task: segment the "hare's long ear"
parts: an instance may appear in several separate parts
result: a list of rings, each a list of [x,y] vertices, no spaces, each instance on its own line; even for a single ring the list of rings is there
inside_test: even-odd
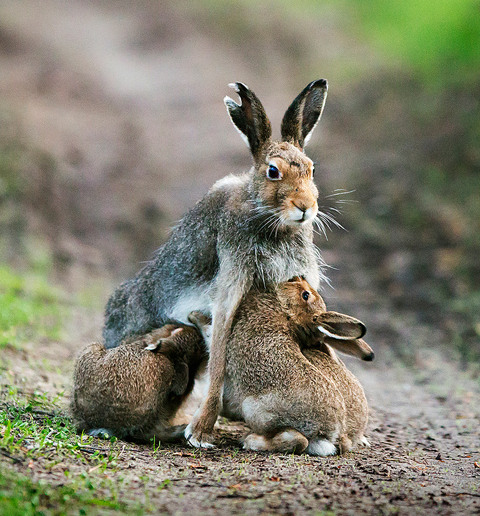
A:
[[[343,340],[336,339],[329,337],[325,337],[324,343],[331,347],[340,352],[360,359],[366,361],[372,361],[375,355],[372,349],[363,339]]]
[[[325,103],[327,95],[328,85],[326,79],[321,79],[312,82],[298,95],[286,111],[282,121],[281,130],[282,139],[295,145],[302,150],[308,142],[315,127],[320,119]]]
[[[234,125],[239,130],[240,134],[249,147],[255,160],[260,156],[262,149],[267,141],[269,141],[272,133],[270,122],[260,101],[254,93],[243,83],[238,82],[228,85],[235,90],[241,99],[241,105],[238,104],[227,95],[224,100],[231,119]]]
[[[335,312],[329,311],[321,314],[317,319],[318,327],[319,331],[325,334],[326,336],[336,340],[350,340],[359,339],[365,335],[366,331],[365,325],[359,320],[349,316]]]

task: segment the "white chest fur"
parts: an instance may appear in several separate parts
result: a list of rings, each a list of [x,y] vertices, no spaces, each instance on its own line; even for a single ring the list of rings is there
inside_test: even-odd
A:
[[[189,289],[180,296],[172,308],[167,314],[167,317],[181,322],[185,324],[190,324],[187,317],[191,311],[200,311],[211,315],[213,305],[210,293],[210,289],[208,285],[200,285],[200,286]]]

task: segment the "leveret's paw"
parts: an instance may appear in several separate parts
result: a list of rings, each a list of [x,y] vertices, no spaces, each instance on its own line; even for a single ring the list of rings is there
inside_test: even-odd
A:
[[[200,432],[194,432],[192,426],[193,426],[191,422],[186,428],[184,434],[186,441],[187,439],[188,444],[196,448],[210,449],[215,448],[213,435]]]
[[[102,439],[108,440],[112,438],[114,435],[110,430],[103,428],[100,428],[96,429],[90,429],[87,433],[88,435]]]
[[[265,437],[254,433],[250,433],[250,434],[246,436],[244,440],[243,447],[245,450],[260,451],[268,451],[268,443]]]

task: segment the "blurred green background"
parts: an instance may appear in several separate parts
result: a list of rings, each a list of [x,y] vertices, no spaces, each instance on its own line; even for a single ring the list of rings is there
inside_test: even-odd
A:
[[[407,363],[416,364],[420,347],[442,349],[475,375],[479,375],[480,339],[480,2],[475,0],[405,1],[384,0],[294,1],[210,0],[202,2],[141,0],[137,2],[72,0],[67,5],[59,0],[1,0],[0,5],[0,257],[0,302],[12,307],[12,294],[24,300],[19,306],[26,315],[3,324],[0,345],[6,347],[15,335],[30,335],[47,315],[54,330],[59,322],[51,320],[56,309],[37,310],[38,291],[29,287],[32,276],[71,293],[88,291],[102,307],[115,285],[138,270],[167,236],[169,228],[220,176],[249,169],[249,153],[228,120],[222,101],[231,81],[245,81],[261,98],[277,133],[281,117],[293,98],[309,81],[323,77],[329,80],[329,96],[323,118],[306,152],[316,161],[321,210],[334,214],[347,231],[336,229],[317,242],[331,267],[332,288],[324,291],[331,308],[345,310],[365,320],[372,345],[390,346]]]

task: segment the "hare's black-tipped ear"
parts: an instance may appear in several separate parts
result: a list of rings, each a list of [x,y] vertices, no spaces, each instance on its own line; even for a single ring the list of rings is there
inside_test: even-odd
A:
[[[254,93],[247,86],[239,82],[228,85],[236,91],[241,99],[241,106],[226,95],[224,101],[232,121],[249,147],[254,158],[258,157],[266,142],[270,139],[272,131],[270,122],[260,101]]]
[[[326,79],[321,79],[312,82],[298,95],[286,111],[282,121],[281,130],[282,139],[295,145],[303,150],[320,118],[324,107],[327,95],[328,85]]]

